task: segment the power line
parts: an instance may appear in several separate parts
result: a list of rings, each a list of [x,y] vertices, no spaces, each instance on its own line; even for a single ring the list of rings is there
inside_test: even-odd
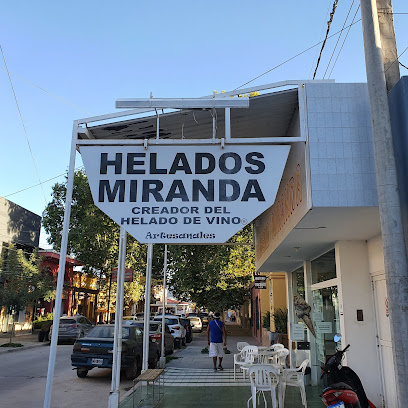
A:
[[[328,23],[327,22],[328,28],[327,26],[326,36],[323,42],[320,53],[318,59],[316,67],[314,72],[313,79],[315,79],[315,78],[320,61],[324,47],[328,38],[329,33],[332,21],[333,21],[334,14],[337,7],[338,1],[339,0],[334,0],[332,12],[330,13],[330,17]]]
[[[43,187],[41,181],[36,163],[34,157],[31,147],[26,129],[20,108],[18,102],[14,87],[12,81],[8,68],[3,50],[1,45],[0,44],[0,49],[2,54],[6,69],[9,79],[10,83],[13,93],[15,101],[19,114],[22,124],[25,136],[31,156],[37,176],[40,183],[44,199],[45,204],[47,203]]]
[[[404,51],[395,59],[385,71],[386,73],[396,61],[399,60],[400,57],[407,51],[408,47],[406,47]]]
[[[339,35],[332,53],[331,56],[327,65],[327,67],[323,76],[323,80],[324,79],[328,70],[333,57],[336,50],[338,44],[340,40],[342,33]],[[347,21],[353,6],[355,0],[353,0],[350,7],[346,17],[343,24],[342,30],[343,30]]]
[[[329,75],[328,78],[329,79],[333,71],[338,59],[343,48],[346,40],[350,31],[351,25],[350,25],[346,34],[343,40],[342,46],[341,47],[338,53],[335,61],[333,65]],[[360,8],[360,5],[359,5],[356,11],[352,21],[352,25],[354,22],[354,20]],[[360,21],[359,19],[358,21]]]
[[[315,58],[317,61],[318,50],[316,49],[315,55],[314,55],[311,68],[310,67],[310,72],[308,77],[311,77],[312,75]],[[322,40],[323,35],[325,27],[326,21],[322,28],[319,38],[319,40]],[[325,21],[327,17],[328,18],[330,10],[330,4],[328,4],[328,6],[327,10],[325,14]]]
[[[66,173],[64,173],[57,176],[55,176],[38,184],[33,185],[15,192],[9,194],[2,197],[6,198],[11,196],[25,191],[38,186],[41,184],[44,184],[48,182],[66,175]],[[84,166],[80,166],[80,167],[75,168],[75,170],[79,170],[84,168]]]
[[[29,84],[54,97],[71,106],[76,108],[81,111],[87,113],[88,115],[92,115],[91,113],[66,100],[59,96],[53,93],[48,91],[41,87],[25,79],[18,75],[8,71],[9,73],[10,74]],[[0,67],[0,69],[5,70],[4,68]]]
[[[400,62],[398,63],[406,69],[408,69],[408,67],[403,64]]]
[[[306,49],[292,57],[286,60],[281,63],[270,69],[241,85],[232,90],[235,91],[244,86],[256,80],[274,70],[289,62],[294,59],[312,49],[320,45],[324,41],[321,41]],[[344,29],[337,32],[326,38],[329,39],[340,33],[345,29],[349,28],[355,24],[356,24],[362,20],[360,19],[352,23],[348,26],[344,27]]]

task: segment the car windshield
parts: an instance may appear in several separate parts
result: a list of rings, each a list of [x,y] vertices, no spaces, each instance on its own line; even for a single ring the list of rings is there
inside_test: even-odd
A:
[[[196,317],[192,317],[191,319],[190,317],[190,321],[197,322],[199,322],[200,319]]]
[[[180,320],[183,325],[188,325],[190,324],[190,320],[188,319],[183,318],[181,319]]]
[[[87,337],[102,338],[113,338],[114,336],[114,326],[111,326],[101,325],[94,328],[88,333]],[[130,337],[130,328],[126,327],[122,327],[122,338],[125,339],[129,339]]]
[[[76,324],[76,320],[74,319],[60,319],[60,324]]]
[[[166,318],[165,320],[168,325],[175,325],[179,323],[178,320],[179,319],[173,318]]]

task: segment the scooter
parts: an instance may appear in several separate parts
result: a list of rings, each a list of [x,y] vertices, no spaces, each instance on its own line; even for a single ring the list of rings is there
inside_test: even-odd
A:
[[[324,389],[321,395],[322,401],[327,407],[336,408],[344,407],[347,408],[375,408],[375,406],[368,400],[361,382],[357,374],[350,368],[341,364],[345,352],[349,349],[350,344],[343,350],[339,350],[332,356],[328,359],[322,370],[321,380],[326,375],[328,387]],[[335,342],[339,341],[341,337],[340,335],[335,335]]]

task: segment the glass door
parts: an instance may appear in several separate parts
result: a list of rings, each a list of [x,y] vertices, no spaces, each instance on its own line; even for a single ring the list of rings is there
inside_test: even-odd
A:
[[[338,294],[337,285],[317,289],[312,291],[313,297],[313,320],[315,324],[316,336],[316,353],[318,364],[324,365],[327,357],[333,355],[337,348],[341,347],[341,343],[335,343],[333,338],[335,333],[340,333],[339,307],[338,302]]]

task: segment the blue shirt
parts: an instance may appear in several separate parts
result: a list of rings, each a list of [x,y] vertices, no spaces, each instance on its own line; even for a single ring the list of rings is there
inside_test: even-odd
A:
[[[209,322],[210,334],[210,342],[213,343],[222,343],[223,341],[223,329],[222,331],[223,324],[224,323],[219,320],[215,319],[216,320],[212,320]]]

